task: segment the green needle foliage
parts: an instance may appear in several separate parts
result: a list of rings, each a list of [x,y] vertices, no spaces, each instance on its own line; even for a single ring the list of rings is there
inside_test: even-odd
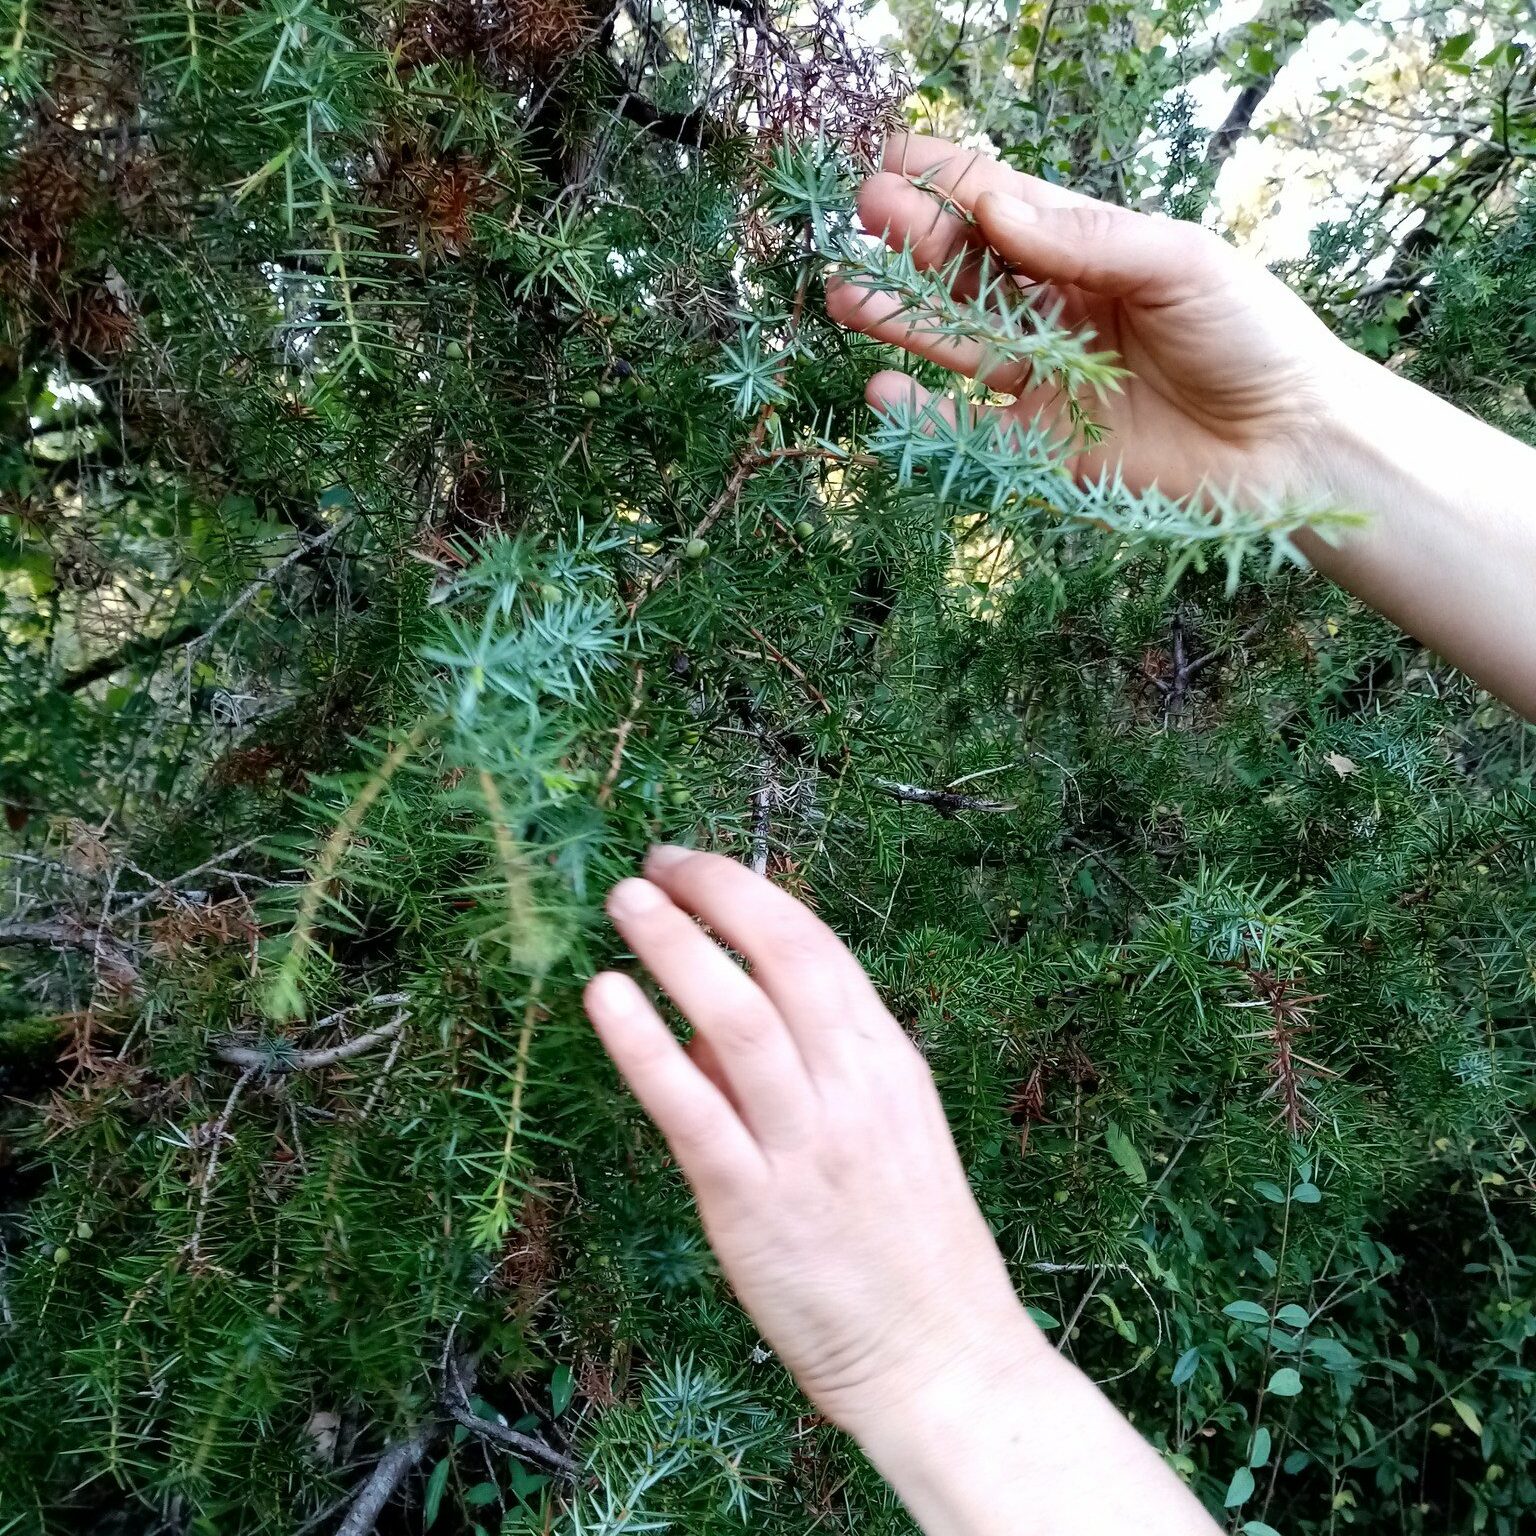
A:
[[[718,1277],[682,1182],[581,1020],[580,985],[617,952],[600,896],[659,837],[723,849],[762,868],[846,934],[933,1065],[977,1194],[1035,1314],[1235,1531],[1517,1531],[1536,1511],[1530,1374],[1536,893],[1528,730],[1302,566],[1290,535],[1350,510],[1185,502],[1070,479],[1059,439],[974,414],[979,393],[871,416],[862,384],[891,354],[822,316],[829,262],[1072,396],[1084,434],[1116,363],[989,273],[973,297],[853,232],[850,191],[907,88],[836,7],[246,0],[0,1],[0,773],[8,911],[0,933],[0,1532],[181,1533],[911,1531],[878,1478],[803,1402]],[[1530,292],[1530,205],[1485,197],[1438,252],[1404,364],[1510,426],[1528,422],[1536,354],[1506,322]],[[1064,118],[1002,144],[1035,166],[1099,150]],[[1099,75],[1107,124],[1144,112],[1151,84]],[[1204,173],[1166,163],[1145,182],[1176,189]],[[1190,6],[1141,18],[1187,36]]]

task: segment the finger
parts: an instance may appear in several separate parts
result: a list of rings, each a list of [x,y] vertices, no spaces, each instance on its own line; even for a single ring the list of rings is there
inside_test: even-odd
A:
[[[932,422],[941,421],[952,426],[959,418],[960,403],[954,395],[932,392],[910,375],[898,370],[883,370],[871,377],[864,394],[872,408],[883,413],[901,410],[910,411],[919,426],[927,428]],[[979,415],[1001,416],[999,408],[966,401],[966,421],[974,422]]]
[[[1093,202],[1086,195],[1020,172],[979,150],[962,147],[946,140],[919,134],[897,133],[887,138],[882,157],[882,170],[933,188],[969,210],[986,192],[997,192],[1043,206],[1070,206]]]
[[[948,268],[959,260],[951,286],[958,295],[971,295],[978,288],[986,247],[978,230],[969,220],[958,217],[942,194],[937,195],[891,173],[878,173],[862,184],[857,195],[857,207],[863,230],[882,239],[893,250],[908,249],[919,268],[931,270]]]
[[[622,880],[608,896],[608,911],[619,932],[678,1008],[710,1044],[743,1117],[754,1136],[767,1145],[782,1145],[800,1138],[808,1121],[814,1092],[791,1031],[759,986],[673,902],[659,885],[646,880]]]
[[[909,409],[920,418],[927,414],[937,415],[950,424],[956,420],[956,405],[952,396],[935,394],[910,375],[898,370],[882,370],[871,377],[865,389],[866,400],[872,408],[883,414],[899,409]]]
[[[853,280],[828,281],[826,303],[827,313],[837,322],[966,376],[980,376],[992,388],[1012,392],[1025,382],[1028,370],[1016,362],[1002,359],[983,341],[944,334],[932,313],[915,307],[898,294],[869,288]]]
[[[1048,453],[1060,455],[1060,466],[1070,475],[1081,475],[1092,470],[1099,459],[1082,451],[1081,431],[1071,409],[1069,394],[1058,386],[1046,384],[1025,391],[1009,406],[985,405],[930,391],[911,376],[898,370],[885,370],[873,375],[865,389],[866,401],[880,414],[909,410],[919,429],[931,430],[935,420],[954,425],[962,403],[970,422],[984,415],[998,421],[1001,445],[1036,459]]]
[[[1022,451],[1026,444],[1025,431],[1036,427],[1056,448],[1073,442],[1075,434],[1067,393],[1058,386],[1042,385],[1018,395],[1013,404],[1001,407],[964,401],[968,423],[986,416],[995,419],[1003,430],[1011,425],[1018,435],[1011,439]],[[865,390],[866,401],[879,413],[910,410],[921,427],[935,419],[953,425],[958,418],[959,403],[953,395],[933,393],[908,374],[897,370],[884,370],[872,376]]]
[[[857,204],[862,226],[896,248],[911,246],[920,265],[937,268],[966,252],[964,278],[974,280],[982,238],[973,221],[975,203],[989,192],[1029,202],[1041,208],[1079,206],[1093,202],[1082,195],[1015,170],[980,151],[921,135],[897,134],[887,140],[880,171],[868,178],[860,188]]]
[[[717,1054],[706,1036],[695,1032],[685,1045],[684,1049],[695,1066],[713,1083],[740,1114],[740,1109],[731,1092],[727,1076]]]
[[[655,1122],[690,1182],[699,1192],[741,1183],[763,1169],[763,1157],[744,1124],[721,1093],[694,1064],[632,979],[614,971],[596,975],[585,989],[585,1007],[604,1048],[650,1118]]]
[[[989,193],[976,203],[977,221],[989,244],[1016,269],[1041,282],[1079,287],[1091,293],[1146,304],[1167,304],[1193,297],[1220,280],[1219,264],[1227,247],[1218,237],[1190,223],[1147,215],[1089,200],[1075,206],[1048,208]]]
[[[647,878],[662,886],[678,905],[696,914],[753,964],[753,978],[793,1030],[803,1058],[813,1071],[846,1061],[850,1047],[864,1052],[902,1038],[860,966],[835,934],[799,902],[735,861],[713,854],[663,846],[651,849],[646,865]]]

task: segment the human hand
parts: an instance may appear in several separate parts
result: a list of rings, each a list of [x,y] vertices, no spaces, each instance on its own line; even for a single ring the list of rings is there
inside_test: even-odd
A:
[[[1070,468],[1084,478],[1118,466],[1131,490],[1158,488],[1180,498],[1206,485],[1260,496],[1314,498],[1333,492],[1317,439],[1367,377],[1383,373],[1346,348],[1281,281],[1199,226],[1121,209],[1014,170],[979,152],[920,135],[894,135],[886,144],[882,170],[864,181],[857,202],[862,223],[894,248],[910,247],[923,268],[936,269],[962,257],[962,284],[989,248],[1028,286],[1046,312],[1059,305],[1063,324],[1090,330],[1128,372],[1120,390],[1088,404],[1089,415],[1108,432],[1099,444],[1080,443]],[[990,367],[983,346],[938,335],[893,295],[834,280],[828,287],[827,310],[839,322],[969,376]],[[1018,399],[1001,412],[1027,425],[1038,416],[1067,433],[1066,401],[1052,385],[1033,385],[1016,365],[988,371],[985,383]],[[873,377],[867,393],[876,407],[927,394],[909,376],[892,370]]]
[[[1051,1353],[1015,1298],[1003,1261],[971,1194],[928,1069],[841,941],[801,904],[730,859],[676,848],[653,848],[642,879],[624,880],[609,895],[608,910],[620,933],[696,1031],[686,1046],[679,1043],[632,979],[615,971],[598,975],[587,988],[587,1010],[610,1056],[662,1132],[694,1191],[707,1235],[737,1295],[810,1399],[834,1422],[862,1437],[942,1379],[967,1389],[1035,1347]],[[751,963],[750,976],[700,928],[696,916]]]

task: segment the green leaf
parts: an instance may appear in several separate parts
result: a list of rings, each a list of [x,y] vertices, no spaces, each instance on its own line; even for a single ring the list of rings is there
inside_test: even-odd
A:
[[[1291,1328],[1300,1329],[1308,1327],[1311,1322],[1311,1313],[1305,1308],[1293,1303],[1282,1307],[1276,1314],[1276,1320]]]
[[[1197,1372],[1202,1358],[1200,1348],[1192,1347],[1180,1356],[1173,1369],[1170,1383],[1175,1387],[1181,1387],[1189,1382]]]
[[[1281,1536],[1281,1533],[1272,1526],[1260,1520],[1249,1520],[1240,1528],[1241,1536]]]
[[[1452,1397],[1449,1401],[1452,1408],[1463,1423],[1474,1435],[1481,1436],[1483,1428],[1480,1418],[1474,1409],[1464,1400]]]
[[[552,1377],[550,1391],[552,1414],[558,1418],[569,1405],[574,1394],[574,1381],[573,1374],[569,1366],[563,1363],[556,1367]]]
[[[1290,1367],[1284,1367],[1274,1373],[1267,1388],[1270,1395],[1282,1398],[1290,1398],[1299,1395],[1302,1390],[1302,1380],[1298,1371]]]
[[[1254,1190],[1265,1199],[1273,1203],[1284,1204],[1286,1197],[1284,1191],[1278,1184],[1268,1180],[1260,1180],[1253,1184]]]
[[[1222,1309],[1224,1314],[1236,1321],[1259,1324],[1269,1322],[1269,1313],[1265,1308],[1254,1302],[1246,1300],[1240,1300],[1230,1303]]]
[[[1134,1323],[1124,1317],[1114,1299],[1106,1294],[1101,1294],[1099,1299],[1111,1316],[1112,1325],[1117,1333],[1131,1343],[1136,1343],[1138,1338]]]
[[[1322,1196],[1320,1191],[1316,1185],[1309,1182],[1304,1182],[1295,1186],[1291,1193],[1293,1201],[1300,1204],[1311,1205],[1320,1203]]]
[[[423,1509],[423,1530],[430,1529],[438,1515],[451,1467],[451,1458],[445,1457],[434,1466],[427,1483]]]
[[[1061,1327],[1060,1320],[1045,1310],[1031,1305],[1026,1307],[1026,1312],[1037,1325],[1043,1329],[1052,1329]]]
[[[1454,63],[1462,58],[1475,40],[1475,32],[1467,31],[1455,35],[1445,40],[1436,51],[1439,62]]]
[[[1357,1361],[1352,1352],[1338,1340],[1325,1337],[1309,1339],[1306,1346],[1306,1354],[1317,1359],[1330,1371],[1339,1371],[1355,1368]],[[1397,1362],[1382,1362],[1390,1368]],[[1407,1379],[1413,1379],[1411,1369]]]
[[[1138,1185],[1145,1185],[1148,1179],[1143,1162],[1129,1139],[1113,1121],[1106,1126],[1105,1141],[1111,1156],[1118,1166]]]
[[[1282,1470],[1288,1475],[1295,1475],[1306,1469],[1312,1463],[1312,1458],[1308,1452],[1298,1450],[1290,1453],[1282,1464]]]
[[[497,1501],[500,1497],[500,1490],[494,1482],[485,1481],[472,1486],[464,1493],[464,1502],[471,1507],[482,1507]]]
[[[1255,1491],[1255,1479],[1253,1473],[1247,1466],[1242,1466],[1234,1473],[1224,1498],[1224,1506],[1229,1509],[1241,1506]]]
[[[1267,1465],[1271,1451],[1272,1439],[1270,1430],[1264,1426],[1260,1426],[1254,1432],[1248,1458],[1249,1468],[1259,1469]]]
[[[510,1483],[513,1493],[526,1503],[533,1494],[550,1482],[547,1475],[529,1472],[516,1459],[509,1461]]]

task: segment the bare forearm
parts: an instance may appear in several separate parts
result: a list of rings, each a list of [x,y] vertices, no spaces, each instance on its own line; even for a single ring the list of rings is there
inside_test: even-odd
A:
[[[1536,718],[1536,451],[1472,418],[1409,382],[1361,359],[1351,359],[1341,374],[1333,423],[1319,436],[1316,467],[1327,495],[1344,508],[1365,513],[1368,523],[1343,535],[1334,548],[1314,538],[1306,549],[1318,567],[1530,718]]]
[[[1203,1508],[1155,1452],[1079,1370],[1061,1358],[1021,1311],[1016,1324],[990,1340],[990,1362],[984,1375],[962,1369],[849,1426],[871,1460],[893,1486],[927,1536],[1124,1536],[1208,1536],[1217,1529]]]

